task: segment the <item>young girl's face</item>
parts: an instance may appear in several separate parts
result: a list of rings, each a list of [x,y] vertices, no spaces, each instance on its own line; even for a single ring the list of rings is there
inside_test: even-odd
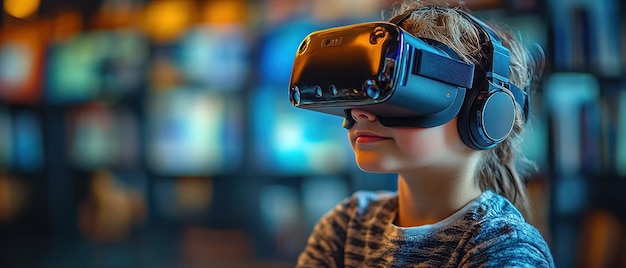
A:
[[[348,134],[355,156],[357,164],[361,170],[371,172],[394,173],[418,172],[426,168],[437,168],[454,169],[463,165],[472,153],[472,150],[465,146],[458,135],[456,118],[441,126],[429,128],[410,128],[386,127],[380,124],[376,115],[357,109],[353,109],[351,114],[355,121],[354,126],[348,130]]]

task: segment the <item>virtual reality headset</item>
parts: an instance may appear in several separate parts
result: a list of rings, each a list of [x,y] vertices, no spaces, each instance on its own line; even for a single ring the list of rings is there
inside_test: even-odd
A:
[[[474,72],[474,65],[461,61],[455,53],[437,41],[417,38],[395,24],[388,22],[373,22],[332,28],[314,32],[308,35],[299,46],[294,62],[289,91],[289,98],[292,104],[297,107],[340,116],[346,116],[346,110],[357,108],[376,114],[384,125],[393,125],[394,118],[422,118],[418,126],[429,127],[444,124],[457,114],[463,102],[466,89],[472,87]]]
[[[421,9],[410,10],[386,22],[373,22],[343,26],[316,31],[306,36],[298,48],[295,58],[289,88],[289,98],[292,106],[345,117],[344,127],[349,129],[356,123],[351,114],[351,109],[359,109],[375,114],[382,125],[389,127],[412,127],[425,128],[438,126],[446,123],[458,116],[458,128],[461,139],[470,147],[479,150],[493,148],[510,134],[516,120],[518,107],[522,112],[523,120],[527,120],[530,106],[527,92],[509,82],[510,53],[493,30],[481,21],[461,10],[429,6]],[[463,61],[456,52],[444,44],[425,38],[416,37],[401,28],[402,23],[410,17],[412,12],[436,8],[445,12],[457,12],[482,31],[482,54],[486,56],[477,66]]]

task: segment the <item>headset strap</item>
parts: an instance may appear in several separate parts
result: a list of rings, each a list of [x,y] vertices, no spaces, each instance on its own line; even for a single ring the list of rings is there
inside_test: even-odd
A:
[[[491,56],[491,66],[482,66],[490,68],[485,71],[487,78],[495,83],[508,89],[513,95],[515,100],[522,110],[524,114],[524,120],[527,120],[530,108],[528,93],[522,89],[509,82],[509,77],[510,53],[508,49],[502,45],[501,39],[490,27],[480,20],[468,13],[457,9],[450,9],[434,6],[428,6],[420,8],[408,10],[390,19],[389,22],[401,27],[404,22],[409,19],[413,12],[434,9],[444,11],[453,10],[473,23],[483,32],[486,39],[484,44],[490,48],[487,54]]]

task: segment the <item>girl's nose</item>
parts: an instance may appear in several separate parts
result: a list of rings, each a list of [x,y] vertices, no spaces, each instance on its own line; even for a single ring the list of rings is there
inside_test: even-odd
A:
[[[376,115],[373,114],[362,110],[356,109],[352,109],[351,111],[351,115],[354,120],[358,122],[359,121],[373,121],[377,120],[377,119]]]

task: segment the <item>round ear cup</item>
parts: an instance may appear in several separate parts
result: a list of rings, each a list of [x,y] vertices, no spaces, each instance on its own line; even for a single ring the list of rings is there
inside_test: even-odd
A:
[[[505,139],[510,133],[513,127],[515,120],[515,104],[513,96],[504,90],[498,90],[496,92],[477,94],[470,102],[466,102],[466,106],[459,115],[458,123],[459,133],[465,144],[474,149],[481,150],[492,148]]]

